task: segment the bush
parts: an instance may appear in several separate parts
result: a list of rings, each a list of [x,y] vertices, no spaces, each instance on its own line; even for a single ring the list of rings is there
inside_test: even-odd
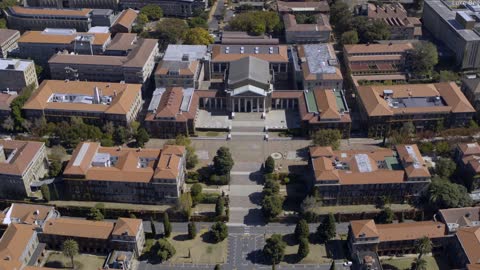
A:
[[[159,239],[157,243],[157,250],[158,250],[157,254],[162,263],[166,261],[173,257],[175,255],[176,251],[172,244],[166,239]]]
[[[275,168],[275,160],[270,156],[268,156],[268,158],[266,160],[264,169],[265,173],[273,173],[273,172]]]
[[[219,221],[212,225],[210,232],[213,240],[217,243],[222,241],[227,238],[228,234],[228,229],[225,223]]]
[[[218,175],[214,174],[210,176],[209,183],[211,185],[228,185],[229,183],[229,177],[226,175]]]
[[[213,193],[203,193],[200,201],[199,202],[199,203],[206,204],[215,204],[220,196],[219,194]]]

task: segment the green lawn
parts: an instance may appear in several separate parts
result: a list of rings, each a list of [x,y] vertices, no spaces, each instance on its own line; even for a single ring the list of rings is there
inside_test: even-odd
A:
[[[375,205],[340,205],[338,206],[319,206],[314,209],[314,212],[318,214],[339,213],[343,213],[347,214],[350,213],[359,213],[363,212],[372,213],[376,213],[381,211],[381,209],[376,208]],[[394,211],[399,211],[403,210],[404,211],[412,210],[414,208],[408,204],[391,204],[387,206]]]
[[[195,239],[191,240],[187,239],[187,235],[175,233],[169,239],[170,243],[175,247],[176,253],[170,260],[170,262],[175,263],[211,264],[224,263],[227,259],[227,239],[217,244],[209,243],[205,242],[202,238],[207,237],[208,230],[203,228],[197,235]]]
[[[166,204],[160,205],[148,205],[138,204],[120,203],[104,202],[100,202],[103,203],[106,209],[115,209],[138,210],[142,210],[161,211],[165,211],[173,206]],[[73,207],[88,207],[90,208],[95,206],[99,202],[87,201],[50,201],[49,204],[57,206],[68,207],[68,206]]]
[[[285,251],[285,255],[283,261],[280,263],[284,265],[293,264],[326,264],[331,263],[331,259],[327,257],[325,245],[309,242],[309,252],[308,256],[299,261],[297,256],[298,250],[298,244],[295,239],[294,234],[289,234],[287,235],[283,235],[283,239],[287,244]],[[271,235],[267,235],[267,238],[272,236]]]
[[[388,269],[397,270],[395,269],[402,270],[407,270],[411,269],[411,265],[416,257],[410,257],[399,258],[389,259],[385,259],[381,260],[384,270],[390,270]],[[427,262],[427,270],[446,270],[450,269],[445,259],[441,257],[423,256]]]
[[[87,270],[98,269],[102,268],[107,256],[102,256],[86,254],[80,254],[74,257],[75,270]],[[47,257],[45,264],[42,266],[58,269],[72,269],[71,267],[70,258],[66,257],[60,252],[51,252]]]

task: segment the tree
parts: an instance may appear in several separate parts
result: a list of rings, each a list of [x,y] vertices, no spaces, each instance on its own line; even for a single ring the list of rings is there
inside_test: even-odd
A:
[[[122,145],[125,143],[126,143],[128,137],[126,129],[122,126],[118,126],[116,129],[115,127],[115,131],[113,135],[113,139],[116,145]]]
[[[217,151],[216,155],[213,160],[213,164],[216,174],[221,175],[228,175],[230,172],[234,164],[234,162],[230,152],[229,148],[222,146]]]
[[[213,43],[214,39],[206,29],[198,27],[187,30],[185,35],[184,42],[185,44],[198,45],[208,45]]]
[[[273,173],[273,172],[275,168],[275,160],[272,158],[274,157],[268,156],[265,162],[265,164],[264,169],[265,173]]]
[[[416,240],[415,243],[415,247],[416,251],[419,255],[418,256],[419,261],[422,257],[424,255],[431,252],[432,250],[432,243],[430,239],[426,236]]]
[[[9,116],[3,121],[2,126],[2,128],[7,131],[13,131],[15,127],[15,123],[12,117],[10,116]]]
[[[309,234],[309,227],[307,222],[303,219],[300,219],[296,225],[294,233],[297,240],[298,241],[299,241],[303,238],[308,238]]]
[[[189,239],[194,239],[196,236],[196,226],[194,222],[192,221],[188,223],[188,235]]]
[[[437,155],[444,156],[449,155],[451,151],[451,149],[449,143],[446,141],[437,141],[435,144],[435,150],[437,154]]]
[[[22,89],[21,94],[16,97],[11,103],[10,105],[11,111],[11,115],[14,122],[14,129],[18,131],[24,131],[25,129],[24,122],[26,121],[23,117],[22,113],[22,109],[27,100],[29,99],[32,93],[35,89],[35,86],[36,85],[32,84]]]
[[[264,197],[261,204],[262,206],[262,210],[263,214],[268,221],[269,221],[279,215],[282,211],[282,207],[283,201],[281,197],[277,195],[270,195]]]
[[[50,191],[48,185],[42,185],[40,189],[41,189],[41,193],[44,200],[48,202],[48,200],[49,202],[51,198]]]
[[[173,245],[166,239],[159,239],[157,243],[157,254],[162,263],[168,260],[175,255],[176,251]]]
[[[404,136],[410,137],[414,136],[416,132],[416,128],[412,121],[408,121],[403,123],[401,129],[400,128],[400,133]]]
[[[360,41],[359,40],[358,34],[356,30],[353,30],[345,32],[341,35],[341,37],[340,41],[342,45],[355,44],[356,44]]]
[[[150,221],[152,236],[155,238],[157,234],[154,219],[153,221],[153,217],[150,217]]]
[[[164,226],[164,237],[166,238],[170,237],[172,230],[172,226],[169,220],[169,217],[167,212],[164,212],[163,224]]]
[[[416,258],[412,263],[412,269],[417,270],[427,270],[427,267],[428,265],[426,260],[422,258]]]
[[[449,70],[441,70],[438,75],[438,77],[437,81],[442,82],[458,81],[460,79],[459,74]]]
[[[156,29],[157,34],[159,39],[163,40],[164,44],[175,44],[184,38],[185,34],[188,29],[188,25],[186,24],[184,20],[179,19],[175,18],[165,18],[157,24]]]
[[[313,136],[312,140],[314,145],[321,146],[330,146],[335,150],[339,148],[340,144],[340,140],[342,136],[339,130],[333,129],[321,129],[319,130],[313,134]]]
[[[436,211],[439,209],[455,208],[466,207],[472,205],[472,201],[465,187],[451,182],[449,180],[436,177],[433,177],[432,181],[426,190],[421,194],[419,203],[424,207]]]
[[[266,179],[264,184],[263,193],[266,196],[274,195],[278,194],[280,190],[280,187],[279,182],[273,179]]]
[[[280,263],[283,259],[285,251],[286,245],[286,243],[282,240],[282,236],[278,234],[273,234],[271,237],[266,240],[266,243],[263,249],[263,251],[265,258],[269,259],[271,264],[275,265]]]
[[[376,222],[382,224],[388,224],[393,223],[395,216],[393,212],[389,207],[385,207],[378,215],[376,218]]]
[[[330,22],[334,27],[334,29],[337,34],[341,34],[348,31],[352,30],[352,22],[353,16],[348,5],[345,2],[341,1],[337,1],[331,5],[330,10]]]
[[[216,264],[214,268],[214,270],[221,270],[221,266],[218,264]]]
[[[427,142],[423,142],[419,144],[418,143],[418,147],[420,151],[423,155],[431,155],[435,149],[434,145],[430,142],[429,141]]]
[[[358,33],[359,39],[362,43],[370,43],[379,40],[388,40],[390,36],[390,30],[388,25],[382,20],[372,20],[364,16],[358,16],[353,18],[352,22],[352,26],[356,29],[357,33]]]
[[[456,163],[450,158],[441,157],[436,161],[435,168],[435,173],[441,178],[450,178],[451,175],[455,172],[456,168]]]
[[[317,228],[316,234],[317,238],[320,242],[325,242],[335,237],[336,233],[336,230],[335,219],[332,213],[330,213],[327,217],[323,219],[321,223]]]
[[[300,259],[302,259],[308,256],[309,252],[309,243],[307,238],[301,238],[299,241],[299,245],[298,249],[297,254]]]
[[[185,147],[187,152],[186,157],[186,168],[189,169],[193,169],[198,163],[198,157],[195,152],[195,149],[191,146],[189,145]]]
[[[159,20],[163,15],[163,11],[161,7],[157,5],[153,4],[150,4],[146,5],[140,9],[140,14],[142,14],[146,15],[149,20],[154,21]]]
[[[4,18],[0,18],[0,29],[6,29],[7,27],[7,22]]]
[[[69,239],[64,241],[62,247],[62,251],[63,255],[70,258],[71,262],[71,267],[74,268],[74,256],[76,256],[79,252],[79,248],[78,244],[75,240],[71,239]]]
[[[222,241],[227,238],[228,234],[228,229],[224,222],[219,221],[215,223],[211,226],[210,233],[215,243],[221,242]]]
[[[438,53],[437,49],[435,45],[429,42],[420,42],[414,44],[414,47],[410,55],[411,55],[410,59],[411,67],[413,72],[422,76],[430,76],[432,72],[434,67],[438,62]]]
[[[208,29],[208,27],[207,20],[201,17],[194,17],[188,20],[188,24],[190,28],[194,28],[198,27],[201,28]]]
[[[56,160],[51,160],[49,164],[49,174],[48,172],[49,177],[57,177],[61,172],[62,168],[62,164],[60,160],[58,160],[54,159]]]
[[[223,215],[225,206],[225,201],[223,197],[221,196],[217,199],[215,207],[215,212],[216,216],[220,216]]]
[[[315,197],[313,196],[307,196],[302,202],[300,206],[301,213],[305,214],[306,213],[314,209],[317,205],[317,201]]]
[[[137,132],[136,132],[134,137],[135,137],[136,142],[137,146],[142,147],[144,147],[145,143],[149,141],[150,137],[147,131],[143,128],[139,128]]]
[[[195,205],[199,203],[202,197],[202,185],[198,183],[196,183],[191,186],[190,191],[192,199],[193,205]]]
[[[272,32],[280,27],[281,23],[280,19],[277,13],[272,11],[249,11],[236,15],[229,23],[230,29],[237,31],[244,31],[249,32],[254,35],[260,35],[266,32]]]
[[[104,215],[103,214],[98,208],[94,207],[90,208],[89,219],[96,221],[100,221],[104,219]]]

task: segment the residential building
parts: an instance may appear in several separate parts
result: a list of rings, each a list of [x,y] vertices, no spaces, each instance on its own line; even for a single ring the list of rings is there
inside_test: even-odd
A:
[[[151,149],[112,147],[101,147],[99,143],[85,142],[78,145],[64,171],[63,176],[66,192],[72,200],[84,200],[150,204],[175,203],[183,191],[185,172],[185,148],[180,146],[165,145],[162,149]]]
[[[456,145],[454,157],[458,168],[466,185],[470,190],[474,190],[480,186],[480,145],[476,142],[471,143],[460,143]]]
[[[285,14],[282,16],[285,28],[285,37],[287,43],[320,43],[329,41],[332,29],[329,22],[329,18],[327,15],[321,14],[314,15],[311,17],[313,21],[311,22],[299,21],[298,15],[290,14]]]
[[[132,31],[132,27],[134,24],[137,18],[138,14],[135,10],[129,8],[122,11],[122,12],[115,21],[110,28],[110,32],[114,35],[117,33],[129,33]]]
[[[369,136],[384,136],[392,129],[400,128],[406,122],[412,122],[418,131],[425,130],[434,130],[439,124],[448,127],[457,127],[466,126],[470,121],[475,113],[475,110],[463,94],[458,86],[453,82],[443,82],[445,83],[425,84],[406,84],[386,86],[379,85],[375,86],[357,86],[357,98],[363,123],[368,128]]]
[[[67,79],[112,82],[122,82],[129,83],[148,84],[148,81],[153,71],[155,63],[155,59],[158,55],[158,44],[156,39],[139,39],[133,44],[123,44],[134,48],[125,55],[120,56],[114,55],[83,55],[61,54],[56,54],[48,61],[50,70],[51,78],[57,80],[63,80]],[[132,34],[123,34],[127,36]],[[113,46],[113,40],[111,47]]]
[[[5,231],[0,239],[0,256],[3,258],[0,262],[0,269],[10,270],[23,269],[30,261],[39,243],[38,240],[37,233],[34,226],[26,224],[19,224],[15,223],[10,225]]]
[[[211,56],[210,62],[208,64],[208,70],[205,71],[206,79],[219,79],[223,80],[226,72],[230,68],[230,63],[243,58],[252,57],[260,59],[268,62],[269,66],[268,68],[273,72],[273,77],[275,81],[288,81],[290,66],[287,46],[283,45],[232,45],[214,44],[208,49]]]
[[[261,35],[255,36],[251,35],[246,32],[238,31],[222,31],[219,35],[221,44],[230,45],[279,45],[279,38],[273,38],[267,35]]]
[[[351,150],[345,151],[333,151],[331,147],[310,147],[310,165],[313,170],[314,177],[312,186],[317,190],[324,205],[349,204],[374,204],[382,195],[392,202],[403,202],[418,195],[421,190],[427,186],[430,181],[431,176],[425,163],[416,145],[397,145],[394,150],[384,148],[372,151]]]
[[[75,81],[45,80],[24,105],[22,109],[26,117],[30,119],[34,119],[44,117],[47,121],[56,122],[68,121],[73,117],[80,117],[87,123],[103,126],[106,122],[111,122],[115,125],[127,126],[136,119],[142,105],[141,88],[140,84],[113,83],[97,82]]]
[[[480,226],[480,207],[465,207],[463,208],[459,208],[441,209],[435,217],[439,221],[444,223],[447,227],[448,233],[452,234],[456,233],[459,229],[463,228],[474,227]]]
[[[23,34],[18,41],[19,51],[20,57],[33,59],[37,65],[46,66],[51,57],[59,52],[63,52],[84,55],[94,55],[103,54],[108,46],[111,42],[110,34],[106,33],[92,33],[78,32],[74,29],[56,29],[48,28],[42,31],[28,31]]]
[[[64,9],[42,8],[27,8],[19,6],[8,7],[4,12],[8,23],[9,28],[21,31],[21,32],[29,30],[43,30],[46,28],[73,28],[79,31],[87,32],[92,26],[110,26],[115,17],[112,10],[86,9]]]
[[[308,15],[320,13],[328,14],[331,10],[327,1],[293,1],[277,1],[278,12],[282,14],[286,13],[297,14],[304,14]]]
[[[46,7],[63,9],[74,8],[86,8],[107,9],[118,10],[118,0],[25,0],[24,2],[26,7]]]
[[[395,83],[407,81],[406,71],[407,67],[407,58],[411,50],[413,50],[413,45],[409,42],[398,42],[400,43],[376,44],[366,44],[344,45],[343,53],[345,64],[352,77],[352,79],[361,85],[366,82],[381,82],[390,81]]]
[[[479,270],[480,266],[480,226],[476,226],[472,227],[467,227],[459,228],[449,246],[447,255],[455,269]]]
[[[416,241],[421,238],[428,237],[432,243],[432,252],[437,252],[443,250],[447,244],[449,240],[444,224],[440,222],[428,221],[399,223],[389,224],[376,224],[374,220],[355,220],[350,222],[349,228],[348,245],[353,258],[356,262],[365,265],[365,258],[364,254],[366,253],[378,263],[378,256],[388,256],[410,254],[417,254],[416,247]]]
[[[12,102],[18,95],[19,94],[15,91],[6,91],[0,93],[0,121],[2,121],[2,122],[10,116],[11,116],[11,108],[10,106]]]
[[[0,189],[1,197],[12,198],[23,198],[27,196],[31,196],[32,192],[30,186],[32,183],[37,182],[48,173],[48,163],[45,144],[40,142],[9,140],[0,140],[0,178],[2,182]]]
[[[0,59],[0,90],[5,91],[20,91],[26,87],[32,85],[34,89],[38,87],[38,81],[35,67],[35,63],[31,60],[15,59]]]
[[[424,10],[422,20],[426,29],[432,34],[434,38],[440,41],[455,54],[455,61],[458,67],[464,70],[472,70],[480,68],[480,33],[478,35],[476,18],[479,16],[480,6],[469,3],[462,5],[455,5],[451,2],[440,0],[426,0],[424,6]]]
[[[396,2],[388,4],[384,4],[380,6],[370,3],[361,5],[358,11],[359,15],[367,16],[370,19],[383,21],[390,27],[390,39],[399,40],[417,39],[422,36],[422,24],[418,17],[409,17],[407,11],[400,2]]]
[[[16,30],[6,29],[0,29],[0,58],[7,58],[9,53],[13,50],[14,50],[19,47],[18,46],[17,42],[20,37],[20,32]]]
[[[140,9],[144,6],[150,4],[157,5],[161,7],[165,16],[188,17],[192,17],[196,12],[200,11],[204,11],[207,7],[209,1],[201,0],[120,0],[119,4],[123,8],[127,8]]]
[[[157,88],[162,87],[174,87],[193,88],[198,89],[204,77],[204,67],[203,69],[204,62],[207,57],[207,47],[203,45],[169,45],[161,62],[159,63],[155,72],[155,84]]]
[[[335,52],[331,44],[318,44],[298,45],[298,54],[293,54],[294,77],[298,88],[307,90],[320,89],[336,89],[338,90],[343,89],[343,78]]]
[[[198,107],[198,96],[195,92],[194,88],[186,88],[174,87],[172,88],[158,88],[154,91],[151,102],[148,108],[146,117],[144,122],[146,128],[152,136],[162,138],[174,138],[178,135],[190,135],[195,133],[195,123]]]

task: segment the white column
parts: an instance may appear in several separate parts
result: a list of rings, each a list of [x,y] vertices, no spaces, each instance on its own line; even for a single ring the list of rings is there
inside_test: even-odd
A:
[[[258,98],[256,99],[257,103],[257,112],[260,112],[260,104],[259,99],[261,98]]]

